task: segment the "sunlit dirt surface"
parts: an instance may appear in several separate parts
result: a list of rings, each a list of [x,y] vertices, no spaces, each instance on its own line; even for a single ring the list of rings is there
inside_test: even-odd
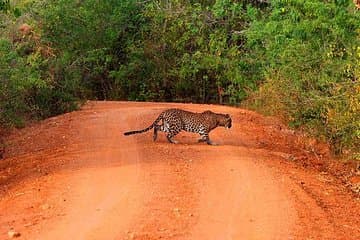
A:
[[[236,240],[304,239],[360,239],[360,202],[338,178],[326,171],[325,162],[329,155],[326,145],[314,142],[288,129],[276,119],[263,116],[243,109],[212,105],[118,102],[88,102],[81,110],[49,119],[13,133],[6,139],[5,159],[0,161],[0,239],[8,239],[10,230],[21,234],[18,239],[135,239],[139,240],[152,239]],[[189,133],[182,133],[175,137],[179,144],[169,144],[161,132],[156,142],[152,142],[152,132],[124,137],[123,132],[145,128],[150,125],[160,112],[173,107],[198,112],[206,110],[231,114],[233,121],[233,129],[216,128],[209,136],[220,146],[209,146],[203,143],[197,143],[198,135]]]

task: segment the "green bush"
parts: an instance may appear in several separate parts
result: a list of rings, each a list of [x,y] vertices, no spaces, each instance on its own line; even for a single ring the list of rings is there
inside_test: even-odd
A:
[[[277,0],[269,1],[249,0],[245,1],[225,0],[197,1],[179,0],[171,1],[155,0],[151,1],[129,0],[120,1],[112,0],[107,1],[89,0],[80,1],[62,0],[23,1],[0,1],[0,125],[21,125],[26,118],[43,118],[75,109],[79,100],[88,99],[115,99],[145,101],[177,101],[232,104],[237,105],[246,100],[246,104],[264,112],[280,115],[294,127],[302,128],[331,143],[335,152],[358,151],[360,136],[359,96],[360,60],[359,13],[350,0],[332,1]],[[20,33],[18,29],[23,22],[31,25],[31,33]]]
[[[18,55],[18,54],[9,41],[4,39],[0,39],[0,106],[1,124],[11,125],[13,124],[18,125],[22,125],[23,120],[22,117],[29,111],[29,107],[26,103],[30,89],[43,87],[44,83],[39,77],[38,72],[29,65],[32,59],[24,58]]]
[[[135,46],[138,33],[138,28],[141,28],[141,17],[140,10],[141,4],[137,1],[101,1],[93,0],[77,1],[65,0],[57,1],[52,0],[48,1],[42,1],[35,7],[39,10],[38,15],[42,22],[43,39],[49,42],[57,51],[57,57],[62,64],[57,65],[58,70],[63,73],[70,73],[74,79],[82,88],[78,95],[84,98],[109,99],[124,98],[124,92],[128,90],[123,88],[114,77],[119,75],[112,73],[116,70],[123,69],[122,65],[128,62],[128,49]],[[57,78],[66,78],[61,73]]]
[[[10,8],[10,0],[0,0],[0,11],[4,11],[4,12],[9,10]]]
[[[247,94],[256,88],[258,77],[258,65],[253,63],[244,50],[244,38],[242,32],[248,25],[249,20],[245,4],[234,1],[152,1],[147,4],[143,13],[147,23],[142,29],[143,40],[134,48],[128,47],[129,61],[118,70],[113,72],[119,82],[126,83],[129,94],[135,93],[136,99],[130,94],[130,99],[145,100],[137,98],[143,96],[142,92],[148,92],[147,98],[151,100],[206,102],[219,102],[218,89],[224,89],[225,102],[235,104],[246,98]]]
[[[359,55],[357,51],[360,46],[359,30],[360,24],[359,13],[355,11],[354,6],[348,1],[337,1],[333,2],[292,0],[292,1],[274,1],[269,16],[253,22],[247,34],[247,43],[250,49],[262,59],[263,72],[265,81],[260,88],[252,97],[250,103],[258,109],[272,113],[279,113],[295,127],[304,127],[309,131],[325,138],[331,142],[335,152],[342,152],[345,148],[359,149],[359,95],[358,91],[359,85]]]
[[[245,98],[249,92],[255,89],[258,73],[257,65],[253,63],[243,50],[244,40],[242,32],[248,25],[245,3],[237,3],[237,1],[200,1],[196,2],[182,1],[152,1],[148,2],[138,1],[105,1],[88,0],[80,2],[63,0],[59,1],[41,1],[36,8],[41,9],[38,13],[42,23],[43,38],[59,51],[57,57],[66,59],[67,64],[61,65],[80,79],[74,79],[84,87],[81,96],[86,98],[109,99],[150,100],[208,102],[218,102],[218,89],[222,87],[227,102],[236,103]]]
[[[21,32],[18,28],[22,24],[24,20],[29,20],[28,16],[24,16],[20,18],[10,13],[4,14],[0,14],[4,26],[0,31],[0,126],[3,127],[15,126],[19,127],[23,126],[25,121],[31,119],[45,118],[53,115],[72,110],[76,108],[76,98],[67,91],[63,91],[62,82],[58,81],[54,81],[51,77],[50,68],[51,56],[47,55],[45,50],[48,50],[48,46],[43,43],[34,29],[30,27],[31,31],[26,33]]]

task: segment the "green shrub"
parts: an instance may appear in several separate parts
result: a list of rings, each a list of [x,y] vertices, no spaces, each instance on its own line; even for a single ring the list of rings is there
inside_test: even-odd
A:
[[[302,128],[331,143],[336,153],[358,151],[360,136],[359,96],[360,60],[359,13],[350,0],[332,1],[277,0],[269,1],[240,1],[230,0],[192,1],[182,0],[168,1],[112,0],[108,1],[88,0],[81,1],[63,0],[57,1],[53,0],[0,2],[0,125],[21,125],[26,118],[43,118],[75,109],[80,99],[123,99],[139,101],[183,101],[190,102],[238,104],[247,99],[247,104],[264,112],[280,115],[294,127]],[[23,35],[17,29],[23,22],[32,25],[31,33]]]
[[[122,65],[127,63],[129,57],[127,53],[129,48],[134,48],[142,19],[140,12],[141,5],[139,1],[99,1],[95,0],[77,1],[66,0],[56,1],[53,0],[49,1],[42,1],[37,5],[37,9],[41,9],[38,14],[42,22],[42,28],[44,40],[49,42],[58,51],[57,55],[58,61],[62,63],[57,65],[58,71],[70,73],[81,87],[81,91],[77,93],[80,97],[102,99],[114,99],[124,97],[124,92],[127,92],[114,76],[122,76],[122,74],[114,74],[113,72],[123,68]],[[66,78],[62,75],[58,75],[57,78]]]
[[[27,94],[29,93],[29,89],[42,87],[44,83],[40,80],[37,72],[32,67],[28,65],[30,59],[24,58],[18,55],[12,44],[7,39],[0,39],[0,105],[1,125],[12,125],[14,124],[20,126],[23,122],[23,118],[26,112],[28,112],[29,108],[26,103]]]
[[[0,31],[0,127],[7,127],[15,126],[19,127],[23,126],[26,120],[44,118],[68,111],[73,110],[76,106],[76,99],[68,89],[64,92],[63,82],[55,81],[51,76],[51,64],[52,58],[48,53],[52,51],[46,44],[42,42],[36,31],[29,26],[30,31],[25,33],[18,30],[19,26],[23,24],[24,21],[29,20],[29,16],[24,16],[19,18],[9,13],[0,15],[0,18],[3,20],[4,26]]]
[[[0,11],[5,11],[3,12],[10,10],[10,0],[0,0]]]
[[[263,73],[266,78],[259,91],[252,96],[250,101],[252,105],[271,113],[280,113],[295,127],[304,127],[310,132],[324,137],[331,142],[335,152],[342,152],[345,148],[359,150],[359,95],[358,91],[359,83],[359,55],[357,51],[360,46],[359,30],[360,24],[360,15],[348,1],[338,1],[332,2],[291,0],[293,1],[272,1],[270,16],[253,22],[247,34],[249,48],[262,59]]]
[[[249,91],[255,90],[258,77],[258,65],[254,64],[243,49],[244,41],[242,31],[247,27],[249,20],[246,14],[245,4],[234,1],[197,1],[193,2],[185,1],[154,1],[147,4],[143,13],[147,23],[142,29],[143,38],[137,48],[129,48],[129,60],[116,74],[117,78],[121,83],[121,79],[132,79],[128,83],[129,92],[134,91],[138,97],[144,89],[149,93],[148,97],[152,100],[156,99],[170,101],[213,102],[219,102],[218,89],[224,89],[225,102],[237,103],[245,98]]]

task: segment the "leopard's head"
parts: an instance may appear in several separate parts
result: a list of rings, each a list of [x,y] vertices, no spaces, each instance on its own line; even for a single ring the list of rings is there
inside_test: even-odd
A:
[[[229,114],[218,114],[218,124],[219,126],[223,126],[227,129],[232,127],[232,120]]]

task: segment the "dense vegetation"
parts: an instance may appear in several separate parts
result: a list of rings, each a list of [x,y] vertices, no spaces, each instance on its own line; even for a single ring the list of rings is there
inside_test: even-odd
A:
[[[350,0],[321,1],[289,0],[251,0],[238,1],[232,0],[159,0],[145,1],[135,0],[109,1],[87,0],[78,1],[70,0],[12,1],[0,0],[0,126],[22,126],[26,120],[46,117],[73,110],[83,99],[112,99],[152,101],[175,101],[230,104],[247,106],[263,112],[280,116],[294,127],[300,127],[331,143],[336,153],[351,151],[359,154],[360,142],[360,12]]]

